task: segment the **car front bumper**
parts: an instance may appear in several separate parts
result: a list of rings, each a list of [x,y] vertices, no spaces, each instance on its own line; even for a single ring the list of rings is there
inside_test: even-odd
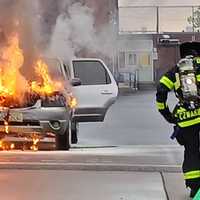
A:
[[[36,123],[28,124],[23,122],[19,123],[12,123],[8,124],[8,135],[14,135],[18,134],[23,135],[38,134],[45,135],[48,133],[59,134],[63,134],[66,130],[68,127],[69,121],[67,120],[56,120],[59,124],[59,127],[54,127],[52,122],[51,121],[39,121]],[[6,132],[6,128],[2,121],[0,123],[0,131],[1,133],[5,133]],[[53,122],[55,122],[55,120],[54,120]]]
[[[72,117],[72,111],[70,110],[66,107],[28,107],[30,108],[9,109],[5,109],[1,111],[0,112],[0,132],[3,136],[4,135],[8,132],[9,135],[20,135],[25,136],[23,135],[37,134],[44,135],[48,133],[58,134],[62,135],[68,129],[69,123]],[[9,127],[5,126],[5,122],[4,122],[8,117],[8,126]],[[55,127],[55,123],[57,124]]]

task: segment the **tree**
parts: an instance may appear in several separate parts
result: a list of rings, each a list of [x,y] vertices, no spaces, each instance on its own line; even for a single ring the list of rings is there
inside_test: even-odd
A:
[[[195,10],[193,11],[193,15],[187,18],[187,21],[190,22],[188,23],[192,25],[194,30],[196,31],[200,31],[200,6]]]

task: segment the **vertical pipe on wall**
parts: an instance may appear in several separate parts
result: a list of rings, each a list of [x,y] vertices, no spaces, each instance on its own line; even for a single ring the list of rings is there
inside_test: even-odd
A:
[[[156,16],[157,14],[156,19],[156,31],[158,35],[159,31],[159,7],[157,5],[156,10]]]

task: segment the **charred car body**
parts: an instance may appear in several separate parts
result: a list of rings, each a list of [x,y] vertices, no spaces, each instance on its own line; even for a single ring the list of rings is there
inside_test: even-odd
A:
[[[53,133],[56,139],[56,148],[59,150],[68,150],[70,147],[70,143],[77,143],[78,122],[86,122],[103,121],[106,113],[109,108],[115,101],[117,97],[118,89],[115,81],[107,66],[101,60],[89,58],[83,59],[73,59],[72,63],[68,65],[57,59],[51,59],[36,57],[32,63],[28,64],[28,69],[33,69],[33,73],[30,78],[22,74],[20,70],[24,63],[24,51],[20,49],[18,37],[16,33],[8,38],[8,43],[0,49],[0,134],[1,139],[6,135],[20,137],[31,137],[35,145],[41,138]],[[72,95],[72,89],[75,96]]]
[[[69,141],[69,122],[71,118],[71,109],[63,101],[60,95],[60,94],[53,97],[52,96],[50,101],[46,99],[38,99],[33,106],[29,107],[19,108],[2,108],[0,111],[0,127],[1,137],[8,135],[10,136],[32,138],[36,138],[41,139],[51,133],[55,134],[56,138],[56,148],[59,150],[66,150],[70,148]]]
[[[70,102],[74,100],[70,91],[70,85],[68,80],[65,80],[62,74],[62,67],[63,63],[56,59],[45,59],[45,63],[48,63],[48,69],[53,68],[53,70],[49,70],[56,79],[62,80],[62,83],[65,87],[60,91],[54,91],[48,94],[37,95],[39,94],[33,91],[26,94],[23,98],[23,103],[19,104],[15,99],[11,98],[4,99],[4,103],[0,110],[0,135],[1,139],[7,135],[16,137],[37,138],[38,140],[43,138],[50,134],[54,134],[56,139],[56,150],[68,150],[70,147],[70,142],[69,127],[72,115],[73,107]]]

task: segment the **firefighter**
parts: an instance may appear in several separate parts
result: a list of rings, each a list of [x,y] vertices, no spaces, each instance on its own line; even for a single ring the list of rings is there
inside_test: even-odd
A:
[[[162,76],[159,82],[157,87],[156,100],[157,109],[161,114],[169,123],[174,124],[174,132],[171,138],[175,137],[177,141],[180,145],[183,145],[185,149],[184,154],[184,159],[182,167],[183,172],[186,186],[191,189],[190,196],[194,197],[200,187],[200,144],[199,140],[200,136],[200,92],[200,43],[194,42],[189,43],[185,43],[180,46],[181,59],[178,64]],[[168,94],[173,89],[178,100],[178,102],[175,106],[174,110],[171,112],[167,104],[167,100]]]

